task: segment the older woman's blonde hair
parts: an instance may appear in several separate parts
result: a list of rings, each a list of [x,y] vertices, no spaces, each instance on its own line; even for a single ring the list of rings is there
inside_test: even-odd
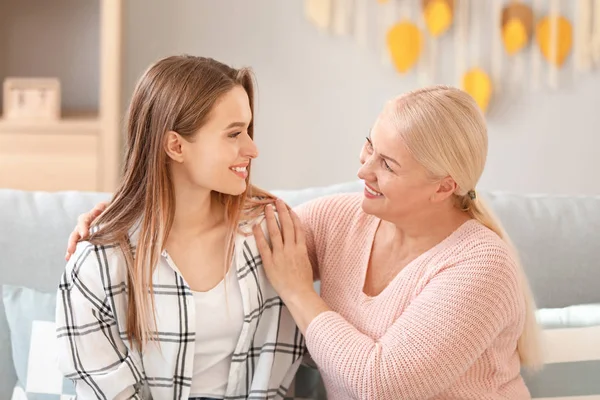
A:
[[[542,354],[540,346],[540,333],[535,314],[536,306],[531,290],[514,246],[498,220],[480,198],[475,195],[475,187],[483,172],[486,160],[488,146],[487,129],[485,119],[472,97],[462,90],[448,86],[438,85],[410,92],[391,101],[391,122],[408,149],[418,162],[428,170],[434,178],[452,177],[458,186],[454,196],[455,205],[500,236],[509,246],[513,252],[518,263],[519,276],[526,306],[526,319],[524,329],[518,341],[517,349],[523,365],[534,369],[542,366]]]

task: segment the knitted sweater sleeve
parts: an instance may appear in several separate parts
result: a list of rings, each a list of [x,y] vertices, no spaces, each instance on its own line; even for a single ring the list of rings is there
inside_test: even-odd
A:
[[[302,204],[294,209],[300,220],[305,234],[307,251],[313,270],[313,276],[315,281],[320,279],[317,251],[317,244],[315,240],[315,236],[322,235],[322,231],[326,228],[323,227],[323,222],[326,217],[320,211],[322,199],[318,199]]]
[[[508,323],[519,317],[521,300],[516,271],[512,258],[503,250],[483,248],[473,252],[461,262],[437,272],[416,296],[408,307],[381,337],[376,340],[362,333],[348,322],[338,313],[331,311],[320,314],[309,325],[306,336],[308,350],[323,372],[355,398],[384,400],[401,399],[422,399],[429,398],[444,391],[472,365],[491,344]]]

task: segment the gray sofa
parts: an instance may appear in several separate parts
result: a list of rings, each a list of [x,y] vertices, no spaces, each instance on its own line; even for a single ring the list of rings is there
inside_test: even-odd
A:
[[[564,196],[522,195],[503,193],[485,193],[484,196],[500,218],[518,248],[539,307],[563,307],[577,304],[600,303],[600,197],[586,196]],[[0,190],[0,284],[20,285],[51,292],[55,291],[59,277],[64,267],[64,255],[67,238],[75,223],[78,215],[90,209],[100,201],[109,199],[109,194],[73,192],[49,193]],[[0,307],[0,399],[9,399],[16,379],[11,358],[11,344],[3,308]],[[361,182],[350,182],[337,185],[293,191],[272,191],[293,206],[312,198],[333,193],[363,190]]]

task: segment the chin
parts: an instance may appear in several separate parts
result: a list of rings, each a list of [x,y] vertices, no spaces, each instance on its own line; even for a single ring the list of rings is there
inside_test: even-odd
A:
[[[364,198],[363,199],[361,205],[362,210],[367,214],[372,215],[376,215],[377,207],[373,204],[372,203],[370,199]]]
[[[246,183],[240,184],[234,184],[221,187],[218,191],[219,192],[223,194],[234,196],[238,196],[242,194],[243,194],[247,187]]]

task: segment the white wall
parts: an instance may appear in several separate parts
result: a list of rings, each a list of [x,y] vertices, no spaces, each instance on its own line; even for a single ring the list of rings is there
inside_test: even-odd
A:
[[[145,0],[128,0],[126,14],[125,78],[124,100],[128,99],[139,75],[151,62],[165,55],[183,53],[210,56],[235,66],[249,65],[254,68],[259,84],[259,98],[256,116],[256,140],[262,153],[254,170],[254,182],[267,188],[297,188],[314,185],[322,185],[354,179],[358,164],[358,152],[371,125],[384,102],[393,96],[419,86],[415,76],[400,77],[382,64],[376,48],[361,51],[350,38],[337,38],[322,34],[305,19],[302,0],[174,0],[149,3]],[[528,90],[518,96],[505,96],[489,119],[490,148],[487,168],[479,188],[523,192],[576,193],[600,194],[600,105],[600,72],[574,80],[567,69],[561,76],[561,89],[555,93],[545,88],[535,93]],[[449,53],[441,55],[442,68],[440,82],[453,83],[452,59]],[[448,37],[441,47],[451,47],[452,39]]]

